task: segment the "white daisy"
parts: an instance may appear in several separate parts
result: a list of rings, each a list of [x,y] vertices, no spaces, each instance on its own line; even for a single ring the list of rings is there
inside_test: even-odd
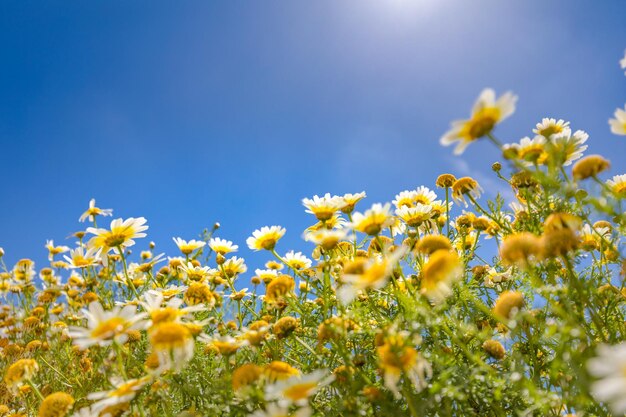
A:
[[[617,135],[626,135],[626,104],[624,108],[625,109],[617,108],[614,114],[615,118],[613,119],[609,119],[609,123],[611,130],[611,132]]]
[[[342,197],[336,196],[331,196],[328,192],[322,197],[315,195],[312,199],[304,198],[302,201],[303,205],[307,208],[306,212],[315,215],[318,220],[323,222],[333,217],[333,216],[344,204]]]
[[[447,146],[457,143],[453,153],[457,155],[461,154],[470,143],[488,134],[492,131],[496,124],[502,121],[514,113],[517,96],[510,92],[508,92],[496,99],[495,91],[491,89],[484,89],[481,93],[474,105],[470,119],[464,120],[459,120],[452,122],[452,128],[441,137],[440,142],[442,145]]]
[[[263,249],[272,251],[279,239],[285,234],[286,230],[279,226],[265,226],[260,229],[254,231],[251,237],[247,238],[246,242],[249,248],[256,251],[263,250]]]
[[[137,313],[137,307],[133,305],[128,305],[122,308],[118,306],[114,307],[110,311],[105,311],[102,306],[97,300],[89,304],[88,309],[83,309],[83,313],[87,320],[87,327],[77,326],[72,326],[68,328],[68,335],[73,339],[73,343],[83,350],[93,345],[105,346],[114,343],[123,343],[128,339],[127,330],[135,330],[144,329],[146,325],[145,317],[145,313]]]
[[[101,209],[95,206],[95,199],[92,198],[89,203],[89,208],[80,216],[79,221],[84,222],[88,218],[90,222],[94,222],[95,216],[99,215],[104,216],[112,216],[113,209]]]
[[[177,237],[174,237],[173,240],[176,244],[181,252],[185,255],[189,255],[196,250],[202,248],[207,244],[203,241],[192,240],[187,241]]]
[[[211,238],[209,241],[209,247],[215,252],[224,255],[232,252],[236,252],[239,248],[238,245],[234,245],[233,242],[224,239],[218,238]]]
[[[607,403],[613,412],[617,415],[623,415],[626,411],[626,371],[626,343],[611,346],[607,345],[602,345],[597,348],[597,356],[587,362],[587,368],[590,374],[597,379],[591,386],[591,391],[595,398],[602,402]]]
[[[290,267],[295,270],[306,269],[311,267],[312,261],[305,256],[300,252],[295,252],[292,250],[287,252],[283,258],[286,264]]]
[[[293,404],[300,406],[305,406],[308,402],[308,398],[310,397],[321,388],[329,384],[334,380],[334,376],[329,374],[327,370],[317,370],[308,374],[302,375],[296,375],[286,379],[267,386],[266,391],[266,399],[271,400],[278,400],[281,405],[287,406]]]

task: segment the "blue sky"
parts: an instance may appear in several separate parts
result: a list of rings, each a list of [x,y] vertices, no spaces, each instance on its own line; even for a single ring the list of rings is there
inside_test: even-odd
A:
[[[626,78],[618,65],[626,47],[626,1],[609,1],[383,0],[257,1],[162,1],[106,2],[14,0],[0,2],[0,40],[3,60],[0,69],[0,242],[9,264],[25,256],[45,265],[45,239],[72,245],[65,237],[82,227],[77,220],[93,196],[102,208],[113,208],[115,217],[146,217],[150,226],[148,238],[138,242],[138,250],[154,239],[158,252],[174,253],[173,235],[189,239],[217,220],[223,225],[219,235],[237,242],[251,266],[267,259],[246,249],[244,240],[256,227],[281,223],[288,231],[278,250],[312,248],[300,240],[302,230],[312,222],[299,201],[315,194],[367,191],[368,198],[362,208],[379,201],[391,201],[397,192],[423,185],[434,187],[434,179],[442,172],[475,176],[489,193],[495,189],[489,166],[500,156],[486,141],[473,144],[460,159],[437,143],[452,119],[466,117],[475,98],[484,87],[494,87],[498,93],[511,89],[520,96],[517,112],[495,131],[504,141],[519,141],[543,116],[563,118],[590,134],[588,153],[601,153],[613,160],[613,174],[625,173],[626,139],[611,135],[606,120],[626,102]]]

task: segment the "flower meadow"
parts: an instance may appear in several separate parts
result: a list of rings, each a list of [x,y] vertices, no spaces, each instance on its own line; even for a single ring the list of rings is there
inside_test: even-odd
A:
[[[0,367],[0,416],[187,416],[305,417],[310,416],[618,416],[626,412],[626,265],[622,241],[626,231],[626,176],[601,155],[585,155],[590,136],[564,120],[545,118],[527,131],[519,142],[505,143],[497,137],[497,125],[514,114],[517,96],[486,89],[479,96],[468,119],[456,121],[440,141],[459,155],[476,140],[489,141],[502,152],[502,161],[493,163],[491,175],[501,184],[500,194],[488,200],[476,179],[444,173],[434,183],[399,192],[391,202],[369,204],[364,193],[307,197],[302,202],[311,225],[304,231],[301,251],[283,247],[281,239],[287,231],[278,224],[259,228],[244,242],[232,242],[222,235],[218,224],[191,240],[173,238],[180,252],[164,255],[148,240],[149,222],[143,217],[110,220],[114,210],[98,208],[94,199],[78,220],[84,225],[70,248],[48,241],[49,264],[39,268],[28,258],[6,266],[0,248]],[[618,109],[609,123],[613,134],[626,135],[626,110]],[[245,243],[264,268],[250,271],[237,251]]]

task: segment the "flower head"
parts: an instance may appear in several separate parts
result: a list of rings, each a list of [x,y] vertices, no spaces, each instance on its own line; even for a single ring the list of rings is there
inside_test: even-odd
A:
[[[281,237],[285,234],[286,230],[279,226],[265,226],[260,229],[254,231],[251,237],[247,238],[246,242],[249,248],[256,251],[263,250],[268,250],[270,251],[274,249],[276,244]]]
[[[602,345],[597,348],[596,356],[588,361],[587,366],[587,370],[597,380],[591,385],[591,390],[595,398],[608,404],[615,415],[623,415],[626,411],[626,343],[622,343],[614,346]]]
[[[128,305],[123,307],[117,306],[106,312],[98,301],[92,301],[83,313],[87,319],[87,327],[77,326],[73,326],[68,329],[68,334],[73,340],[74,344],[83,349],[93,345],[97,345],[104,346],[112,344],[113,342],[122,343],[126,341],[128,337],[128,331],[145,328],[145,314],[141,313],[137,313],[137,307],[133,305]]]
[[[494,90],[490,89],[486,89],[481,92],[479,97],[474,105],[470,119],[454,121],[450,130],[440,138],[440,144],[447,146],[457,143],[454,152],[456,155],[461,154],[470,143],[482,137],[487,135],[492,131],[496,124],[510,116],[514,111],[517,98],[513,93],[508,92],[497,99]]]
[[[611,132],[617,135],[626,135],[626,104],[624,109],[619,108],[615,110],[614,117],[616,118],[609,119],[609,123]],[[626,56],[624,59],[626,60]]]
[[[308,374],[302,375],[295,375],[287,379],[268,386],[266,389],[266,398],[270,400],[279,400],[280,403],[286,406],[290,404],[294,404],[302,406],[307,404],[308,398],[322,387],[332,382],[334,378],[332,374],[330,376],[326,370],[317,370]]]
[[[462,263],[460,258],[455,252],[448,250],[436,250],[430,257],[421,272],[421,292],[433,302],[441,302],[452,293],[452,284],[461,278],[463,271]]]
[[[148,229],[145,218],[141,217],[139,218],[129,218],[125,220],[120,218],[113,220],[110,224],[110,229],[98,228],[91,227],[87,228],[87,232],[95,235],[88,241],[88,246],[92,248],[98,249],[102,256],[106,255],[111,249],[116,248],[129,247],[135,244],[134,239],[147,236],[143,232]]]
[[[224,239],[218,238],[211,238],[208,244],[211,249],[215,252],[219,254],[224,255],[232,252],[236,252],[239,248],[238,245],[234,245],[233,242]]]
[[[185,255],[189,255],[195,251],[205,246],[206,242],[194,240],[187,241],[180,238],[174,237],[173,240],[176,244],[181,252]]]
[[[315,215],[318,220],[324,222],[332,217],[337,211],[343,207],[344,203],[342,198],[338,196],[332,196],[332,198],[328,192],[322,197],[315,195],[312,199],[304,198],[302,201],[303,205],[307,208],[306,212]]]
[[[112,216],[113,209],[102,209],[95,206],[95,199],[92,198],[89,203],[89,208],[80,216],[79,221],[84,222],[88,218],[90,222],[95,222],[95,217],[99,215],[104,216]]]
[[[406,252],[405,248],[401,248],[386,256],[359,261],[354,261],[352,265],[348,264],[344,269],[344,274],[342,278],[343,285],[337,290],[337,296],[343,304],[348,304],[355,298],[359,291],[370,289],[377,289],[381,288],[387,284],[389,278],[393,272],[394,268],[398,262]]]
[[[352,222],[351,222],[350,227],[355,230],[373,236],[379,234],[383,228],[393,225],[394,221],[393,217],[390,212],[390,204],[388,203],[384,205],[377,203],[363,213],[354,213]]]

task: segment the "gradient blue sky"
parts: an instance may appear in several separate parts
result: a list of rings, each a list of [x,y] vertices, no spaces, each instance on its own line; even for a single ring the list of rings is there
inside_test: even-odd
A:
[[[364,208],[374,202],[390,201],[397,192],[421,185],[431,186],[441,172],[475,176],[490,193],[494,188],[489,165],[500,156],[487,142],[474,143],[460,159],[437,143],[452,119],[466,117],[477,94],[485,87],[515,91],[520,97],[516,114],[495,130],[498,136],[509,142],[530,134],[535,123],[545,116],[570,119],[573,128],[589,132],[589,152],[606,154],[613,162],[615,175],[626,171],[626,138],[611,135],[606,121],[626,100],[626,78],[617,65],[626,47],[626,1],[377,0],[263,1],[4,1],[0,5],[0,144],[0,243],[10,264],[23,257],[32,257],[41,267],[46,260],[45,239],[71,245],[65,237],[82,227],[77,220],[93,196],[102,208],[113,208],[116,217],[145,216],[150,226],[149,236],[136,246],[143,250],[150,239],[157,242],[157,252],[175,253],[172,235],[190,239],[217,220],[223,225],[219,235],[237,242],[252,266],[267,257],[250,254],[244,239],[260,225],[282,224],[288,231],[278,250],[312,249],[300,239],[302,230],[312,222],[299,201],[314,194],[368,191]]]

